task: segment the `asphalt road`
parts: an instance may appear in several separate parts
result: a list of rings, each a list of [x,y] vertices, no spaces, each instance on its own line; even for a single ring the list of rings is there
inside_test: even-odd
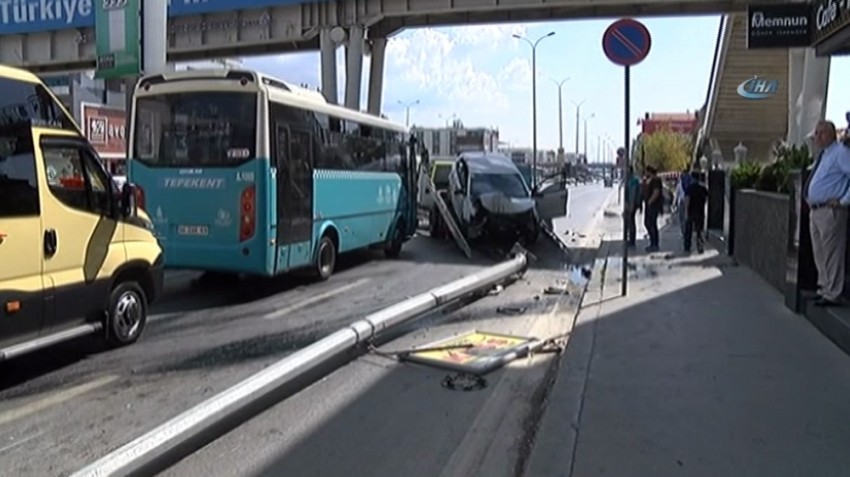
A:
[[[135,346],[105,351],[94,339],[86,338],[0,365],[0,466],[3,475],[66,475],[294,351],[371,312],[494,263],[493,257],[477,256],[470,262],[450,243],[419,236],[406,245],[400,260],[386,260],[377,252],[358,253],[341,259],[338,273],[325,283],[311,283],[297,277],[244,280],[240,282],[198,286],[191,283],[198,275],[180,271],[167,276],[167,295],[152,308],[154,313],[142,338]],[[316,385],[285,403],[303,402],[301,395],[312,396],[305,409],[290,415],[291,425],[308,425],[308,415],[330,418],[343,407],[352,404],[351,395],[333,388],[328,392],[336,397],[320,406],[325,394],[314,395]],[[575,189],[568,223],[590,219],[601,185]],[[344,382],[367,385],[369,375],[356,373]],[[382,379],[385,367],[366,364],[374,379]],[[200,453],[195,470],[215,461]],[[334,373],[337,377],[346,370],[369,362],[365,358]],[[288,436],[296,436],[284,422],[277,429]],[[226,475],[216,471],[205,475]]]
[[[236,476],[380,476],[401,475],[412,477],[491,475],[516,475],[529,452],[540,411],[551,383],[555,355],[540,354],[515,361],[504,368],[485,374],[485,388],[470,391],[448,390],[443,381],[456,375],[454,371],[401,361],[373,352],[349,363],[296,395],[272,407],[161,473],[167,477]],[[539,258],[523,279],[495,294],[448,314],[431,317],[412,326],[409,333],[379,347],[383,353],[425,346],[436,341],[475,330],[543,339],[562,337],[569,333],[586,278],[566,262],[562,253],[551,243],[543,241],[531,250]],[[577,190],[571,216],[559,225],[586,232],[612,190],[592,185]],[[570,291],[568,295],[550,295],[543,292],[544,288],[566,284]],[[501,313],[499,309],[524,310],[518,315]]]
[[[168,297],[154,307],[154,315],[140,342],[130,347],[105,351],[92,339],[85,339],[0,365],[0,475],[65,475],[288,354],[369,313],[446,282],[473,272],[492,261],[480,258],[470,263],[449,244],[419,237],[407,245],[400,260],[386,260],[378,252],[360,253],[343,260],[345,268],[325,283],[311,283],[291,277],[269,280],[254,280],[194,290],[190,286],[191,274],[171,274]]]

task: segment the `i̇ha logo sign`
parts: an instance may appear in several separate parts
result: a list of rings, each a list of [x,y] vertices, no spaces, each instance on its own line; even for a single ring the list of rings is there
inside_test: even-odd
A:
[[[769,98],[778,92],[779,85],[779,81],[764,79],[758,76],[754,76],[754,77],[743,82],[737,87],[737,93],[742,97],[746,99],[756,100]]]

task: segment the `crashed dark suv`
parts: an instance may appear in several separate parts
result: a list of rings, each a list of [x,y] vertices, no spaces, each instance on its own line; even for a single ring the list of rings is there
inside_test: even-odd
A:
[[[519,239],[526,243],[534,243],[539,237],[541,219],[551,224],[551,219],[566,215],[567,190],[565,184],[561,187],[549,187],[542,192],[533,190],[526,182],[516,165],[507,156],[497,153],[480,152],[461,154],[453,166],[449,176],[447,204],[462,232],[468,240],[474,241],[483,238]]]

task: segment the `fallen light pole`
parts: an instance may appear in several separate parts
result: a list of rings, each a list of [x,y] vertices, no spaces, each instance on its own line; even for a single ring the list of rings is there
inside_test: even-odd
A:
[[[73,474],[72,477],[89,477],[146,475],[166,467],[171,463],[217,437],[216,433],[238,418],[248,418],[262,411],[255,404],[268,401],[279,391],[390,328],[407,322],[448,303],[493,286],[526,269],[528,261],[525,252],[520,252],[514,258],[416,296],[376,312],[296,352],[211,398],[173,418]]]

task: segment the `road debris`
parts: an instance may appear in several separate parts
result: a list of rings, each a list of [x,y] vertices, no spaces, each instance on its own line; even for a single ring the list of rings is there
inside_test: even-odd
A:
[[[497,313],[514,316],[524,314],[528,307],[499,307],[496,309]]]
[[[484,377],[474,374],[461,372],[454,375],[447,376],[442,380],[441,385],[445,388],[451,390],[469,391],[480,390],[486,388],[488,383]]]
[[[543,346],[542,342],[534,338],[508,335],[477,331],[471,331],[459,336],[445,339],[425,345],[429,348],[446,348],[438,351],[417,351],[405,356],[404,360],[417,363],[464,372],[483,375],[515,359],[526,356]],[[452,346],[468,344],[473,346],[461,348],[451,348]]]

